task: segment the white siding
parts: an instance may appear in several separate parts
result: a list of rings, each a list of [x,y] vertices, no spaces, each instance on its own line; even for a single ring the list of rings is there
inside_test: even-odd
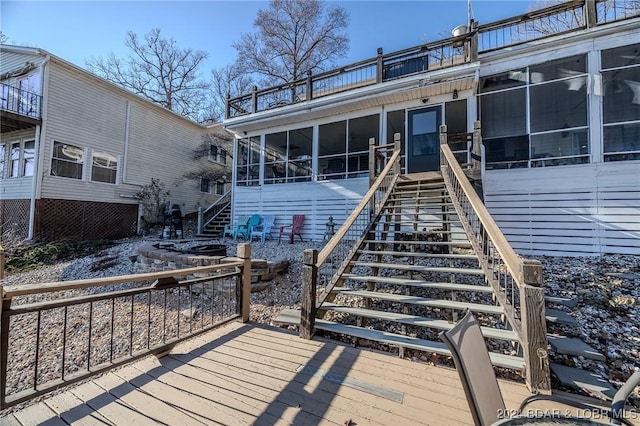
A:
[[[170,192],[170,202],[180,204],[184,214],[196,211],[199,205],[207,205],[216,196],[199,193],[199,182],[180,180],[181,175],[193,166],[191,151],[201,143],[201,135],[206,131],[202,126],[184,119],[90,76],[52,61],[48,71],[48,90],[46,94],[46,112],[43,138],[43,179],[40,198],[70,199],[102,202],[137,203],[130,197],[155,177],[164,183]],[[50,176],[51,157],[54,141],[72,144],[85,148],[84,180]],[[112,154],[118,158],[118,184],[90,182],[91,150]],[[125,154],[128,124],[128,149]]]
[[[40,65],[44,58],[38,55],[29,55],[13,52],[9,52],[3,49],[4,50],[0,50],[0,67],[1,73],[13,72],[19,70],[25,66],[27,62],[31,62],[36,66]]]
[[[304,239],[322,240],[325,232],[325,225],[328,220],[329,216],[333,216],[333,220],[337,225],[335,229],[339,228],[362,198],[368,189],[368,178],[353,179],[268,185],[251,187],[234,187],[234,216],[249,215],[256,213],[263,215],[274,214],[276,219],[272,234],[274,238],[278,238],[279,226],[291,223],[293,214],[305,214],[305,220],[302,234]]]
[[[606,253],[640,254],[640,161],[543,168],[487,171],[484,180],[485,202],[489,210],[507,238],[518,252],[527,255],[549,254],[554,255],[594,255]]]

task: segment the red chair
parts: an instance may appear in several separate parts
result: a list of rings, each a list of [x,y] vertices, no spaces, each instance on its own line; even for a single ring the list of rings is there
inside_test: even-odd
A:
[[[290,244],[293,244],[295,234],[298,235],[301,241],[303,241],[301,234],[301,229],[304,223],[305,215],[293,215],[292,223],[288,225],[280,226],[280,231],[279,238],[278,242],[280,243],[281,237],[285,235],[289,236],[289,240]],[[287,230],[288,227],[291,230]]]

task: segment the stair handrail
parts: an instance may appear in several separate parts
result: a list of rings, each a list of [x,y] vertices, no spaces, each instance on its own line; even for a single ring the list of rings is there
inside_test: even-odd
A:
[[[340,282],[342,274],[351,261],[358,249],[364,242],[375,223],[375,218],[379,216],[393,189],[395,182],[400,174],[400,134],[395,134],[393,144],[380,145],[376,146],[370,142],[369,158],[370,166],[370,176],[375,175],[378,162],[382,157],[387,163],[377,176],[364,196],[345,221],[320,252],[310,249],[304,251],[303,284],[303,295],[300,333],[302,337],[309,338],[313,335],[314,320],[317,309],[327,298],[336,284]],[[318,294],[318,286],[323,286],[322,292]],[[388,154],[392,149],[392,155]]]
[[[490,214],[457,161],[446,141],[446,126],[443,133],[441,129],[441,169],[444,181],[457,214],[485,273],[485,278],[494,291],[495,298],[503,308],[505,317],[519,338],[523,351],[527,386],[533,391],[550,393],[550,377],[547,350],[546,328],[542,266],[539,261],[520,257],[512,247]]]
[[[232,191],[230,190],[221,196],[208,207],[206,209],[198,208],[198,233],[201,234],[206,226],[217,218],[220,213],[230,204],[231,200],[231,195]]]

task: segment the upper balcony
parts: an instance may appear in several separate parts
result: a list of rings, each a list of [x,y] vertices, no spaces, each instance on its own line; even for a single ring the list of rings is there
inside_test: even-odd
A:
[[[531,41],[583,30],[640,16],[637,0],[574,0],[488,24],[456,27],[453,37],[387,54],[380,49],[375,57],[316,75],[308,74],[306,78],[264,89],[253,88],[251,93],[227,99],[225,119],[229,119],[311,100],[422,73],[427,75],[431,72],[474,62],[481,54],[508,48]]]
[[[0,83],[0,117],[1,121],[0,132],[3,133],[31,128],[41,124],[41,112],[42,96],[4,83]]]

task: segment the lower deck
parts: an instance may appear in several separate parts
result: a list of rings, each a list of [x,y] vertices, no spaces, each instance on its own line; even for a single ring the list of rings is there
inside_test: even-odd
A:
[[[451,368],[415,362],[392,355],[354,347],[330,340],[305,340],[288,330],[255,324],[243,324],[234,322],[177,346],[167,355],[161,358],[149,357],[67,389],[21,409],[3,413],[0,423],[4,425],[36,425],[96,424],[245,425],[469,425],[473,424],[457,372]],[[514,410],[529,393],[523,384],[501,381],[500,385],[508,410]],[[544,410],[551,410],[546,402]]]

